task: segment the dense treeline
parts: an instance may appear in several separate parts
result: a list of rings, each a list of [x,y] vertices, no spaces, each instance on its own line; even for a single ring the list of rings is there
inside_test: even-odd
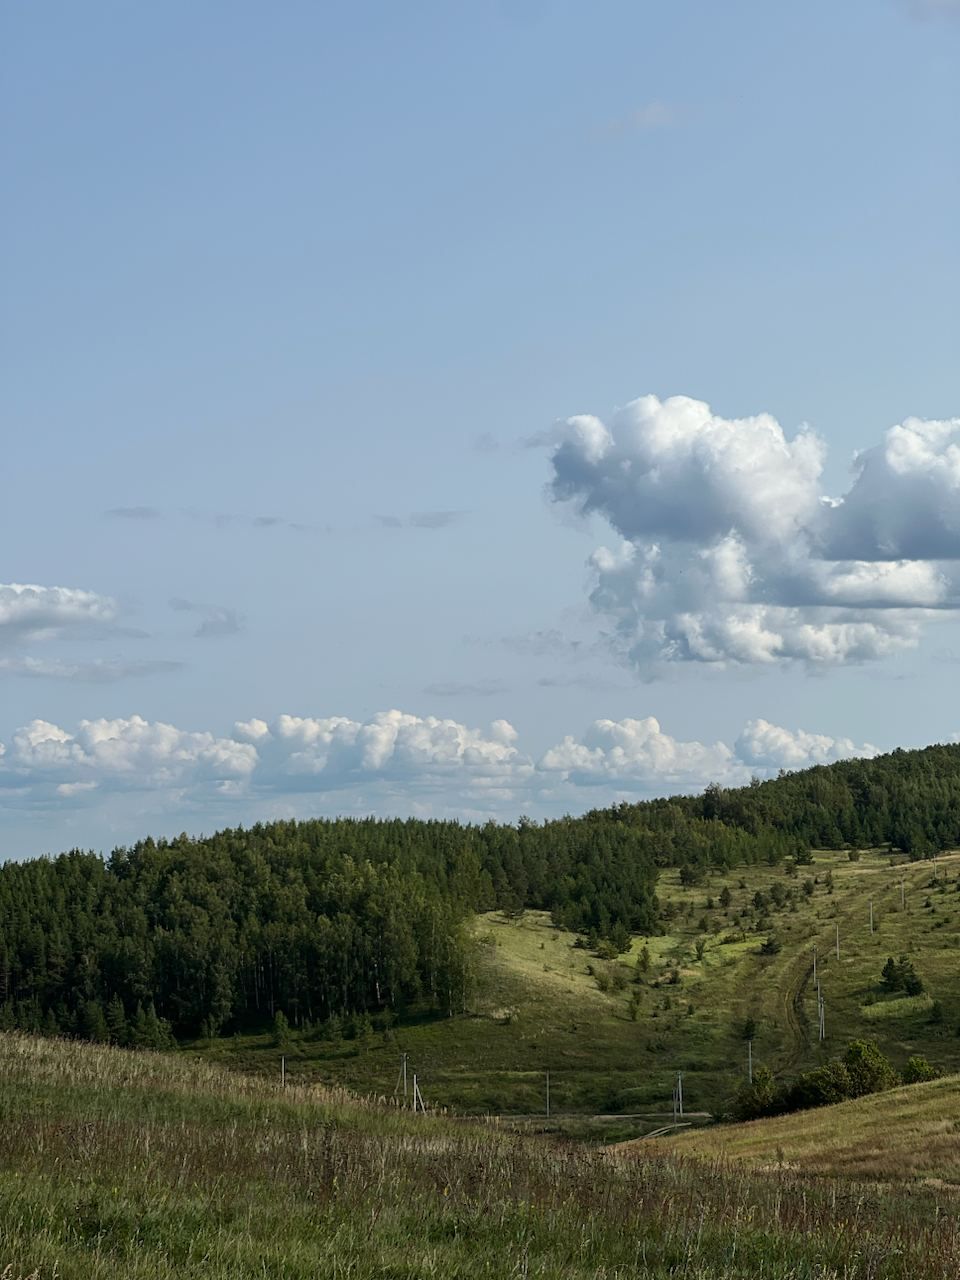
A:
[[[573,820],[473,827],[450,822],[342,820],[280,823],[227,830],[205,839],[145,840],[130,849],[119,849],[107,860],[77,850],[54,859],[6,864],[0,871],[0,1025],[144,1044],[161,1043],[169,1032],[182,1036],[266,1022],[279,1011],[296,1023],[423,1003],[449,1014],[462,1009],[469,965],[461,924],[475,910],[535,906],[563,912],[571,927],[586,930],[651,930],[655,925],[654,870],[636,833],[610,824],[596,828]]]
[[[266,1022],[280,1012],[296,1024],[425,1004],[449,1014],[463,1007],[469,967],[462,923],[476,910],[550,910],[558,926],[621,944],[630,933],[650,933],[657,928],[657,868],[677,864],[693,884],[700,868],[807,858],[810,847],[892,846],[915,857],[960,844],[960,747],[945,746],[826,766],[737,789],[708,788],[704,794],[615,807],[542,824],[523,819],[516,824],[359,820],[284,822],[223,831],[205,839],[144,840],[105,859],[81,852],[0,867],[0,1025],[144,1044]]]
[[[702,795],[620,806],[605,812],[615,820],[663,833],[662,864],[687,863],[729,865],[765,857],[774,862],[785,854],[812,848],[891,847],[917,859],[960,845],[960,745],[935,745],[918,751],[897,750],[874,759],[855,759],[812,768],[739,788],[708,787]],[[716,823],[728,831],[726,838],[716,835]]]

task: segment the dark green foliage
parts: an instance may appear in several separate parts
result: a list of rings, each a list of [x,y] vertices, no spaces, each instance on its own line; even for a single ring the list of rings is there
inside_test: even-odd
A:
[[[911,961],[904,954],[897,960],[889,956],[882,969],[880,985],[883,990],[890,993],[903,992],[912,997],[923,993],[924,986]]]
[[[85,1002],[82,1010],[81,1025],[82,1034],[85,1039],[95,1042],[106,1042],[108,1038],[108,1029],[103,1009],[100,1003],[94,999],[90,999]]]
[[[902,1079],[874,1042],[854,1040],[848,1046],[841,1058],[801,1074],[790,1083],[777,1083],[766,1068],[760,1067],[755,1071],[753,1085],[741,1087],[733,1105],[737,1118],[745,1120],[822,1106],[890,1089],[901,1083],[912,1083],[935,1078],[939,1073],[922,1059],[912,1059]]]
[[[903,1084],[921,1083],[939,1078],[942,1073],[922,1056],[916,1055],[909,1058],[902,1073]]]
[[[106,1012],[106,1021],[110,1043],[125,1047],[130,1041],[130,1032],[123,1004],[119,997],[115,993],[108,1002]]]
[[[900,1082],[898,1074],[874,1042],[854,1040],[848,1046],[842,1060],[849,1077],[850,1084],[847,1096],[856,1097],[878,1092],[893,1087]]]
[[[57,858],[0,866],[0,1026],[120,1041],[161,1034],[168,1023],[180,1038],[268,1025],[279,1008],[296,1028],[346,1014],[426,1006],[450,1015],[463,1009],[470,964],[460,926],[475,911],[549,910],[556,925],[625,950],[630,934],[656,931],[659,913],[655,885],[658,867],[679,866],[684,885],[703,883],[713,870],[758,863],[804,865],[811,847],[896,847],[915,859],[960,844],[960,746],[937,747],[815,768],[734,790],[710,786],[703,795],[621,805],[558,821],[473,826],[450,822],[350,820],[277,823],[227,830],[203,839],[146,840],[103,859],[76,850]],[[793,890],[777,884],[754,897],[757,931],[767,931],[767,913],[795,904]],[[151,1004],[160,1029],[134,1031],[138,1005],[147,1021]],[[915,977],[903,979],[905,992],[920,990]],[[725,890],[720,901],[727,910],[733,897]]]

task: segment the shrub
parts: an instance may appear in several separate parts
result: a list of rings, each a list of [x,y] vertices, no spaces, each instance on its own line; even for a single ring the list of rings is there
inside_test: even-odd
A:
[[[899,1077],[889,1061],[883,1054],[874,1041],[854,1040],[848,1046],[842,1061],[848,1073],[850,1082],[849,1097],[858,1097],[888,1089],[899,1083]]]
[[[787,1099],[791,1110],[799,1110],[833,1104],[851,1096],[851,1077],[844,1062],[832,1062],[826,1065],[801,1074],[789,1089]]]
[[[919,1083],[934,1080],[940,1077],[941,1071],[921,1056],[915,1055],[908,1059],[902,1074],[902,1079],[905,1084]]]

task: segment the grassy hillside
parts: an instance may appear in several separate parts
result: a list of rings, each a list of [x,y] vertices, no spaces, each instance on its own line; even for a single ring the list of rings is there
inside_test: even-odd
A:
[[[661,872],[657,894],[672,916],[663,935],[634,939],[630,953],[609,962],[575,946],[575,935],[556,930],[545,913],[527,911],[517,920],[495,912],[477,918],[478,961],[468,991],[467,1015],[414,1019],[376,1032],[365,1041],[331,1041],[295,1035],[280,1049],[267,1034],[197,1042],[196,1051],[244,1070],[278,1075],[281,1052],[296,1080],[343,1083],[364,1092],[390,1094],[396,1083],[400,1051],[406,1051],[429,1100],[465,1111],[542,1113],[545,1106],[545,1071],[550,1071],[553,1112],[642,1113],[638,1131],[654,1127],[670,1104],[673,1076],[682,1070],[688,1111],[722,1112],[746,1072],[745,1022],[754,1018],[754,1062],[788,1074],[833,1057],[854,1035],[875,1038],[898,1066],[918,1052],[946,1070],[960,1070],[960,986],[956,978],[960,946],[960,854],[941,856],[936,867],[866,851],[853,862],[846,853],[830,852],[790,877],[782,867],[755,866],[711,873],[696,887],[682,887],[677,869]],[[903,952],[911,956],[927,990],[918,998],[884,996],[878,984],[885,957]],[[814,947],[826,1006],[827,1041],[817,1042]],[[759,947],[773,934],[782,943],[778,954],[763,957]],[[636,961],[646,948],[650,967],[637,978]],[[793,902],[776,906],[777,893],[792,894]],[[753,906],[758,891],[769,901],[764,909]],[[835,955],[836,926],[840,925],[840,960]],[[870,900],[874,903],[874,931],[870,933]]]
[[[187,1059],[0,1034],[0,1273],[10,1280],[190,1280],[335,1280],[420,1280],[424,1277],[536,1276],[548,1280],[597,1280],[619,1276],[792,1280],[953,1280],[960,1265],[960,1237],[953,1198],[936,1189],[902,1187],[894,1193],[864,1185],[838,1195],[836,1184],[782,1170],[775,1176],[643,1150],[624,1156],[512,1135],[491,1127],[365,1105],[319,1090],[275,1087]]]
[[[651,1147],[711,1159],[719,1157],[764,1168],[783,1167],[824,1175],[895,1181],[926,1179],[960,1190],[960,1076],[953,1076],[929,1083],[905,1087],[824,1108],[736,1125],[714,1126],[640,1144],[647,1155]]]

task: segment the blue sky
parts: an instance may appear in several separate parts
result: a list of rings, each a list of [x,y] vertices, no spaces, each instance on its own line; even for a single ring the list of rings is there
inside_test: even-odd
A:
[[[0,507],[0,857],[278,816],[346,812],[540,816],[956,735],[960,534],[960,381],[958,377],[960,6],[950,0],[854,0],[838,4],[603,3],[122,5],[7,5],[1,17],[4,499]]]

